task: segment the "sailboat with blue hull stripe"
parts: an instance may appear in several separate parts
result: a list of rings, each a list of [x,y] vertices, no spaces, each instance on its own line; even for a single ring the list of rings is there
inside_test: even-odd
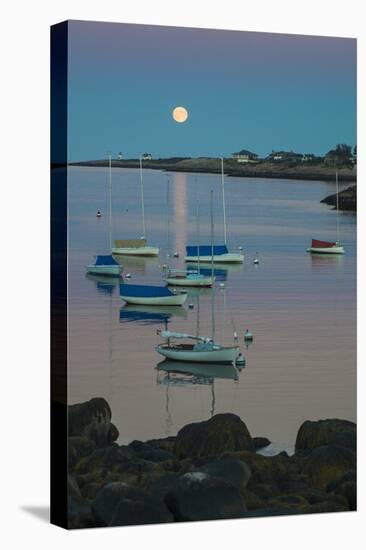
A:
[[[99,255],[95,256],[95,261],[93,264],[89,264],[86,268],[88,273],[93,275],[97,275],[110,276],[120,277],[123,269],[121,265],[115,260],[111,254],[106,255]],[[112,191],[111,168],[111,155],[109,155],[109,224],[109,246],[110,252],[112,247]]]
[[[244,262],[244,254],[241,252],[237,252],[229,251],[227,244],[227,231],[226,212],[225,189],[224,169],[223,158],[221,158],[221,183],[222,193],[223,215],[224,239],[224,244],[214,246],[213,255],[213,259],[214,263],[238,263],[240,264]],[[212,249],[210,245],[202,245],[200,246],[187,246],[185,260],[187,262],[193,262],[212,263]]]
[[[180,291],[170,290],[167,286],[147,285],[136,285],[124,283],[120,285],[120,298],[126,302],[131,304],[144,305],[153,305],[157,306],[166,305],[172,306],[183,305],[187,298],[187,291]]]

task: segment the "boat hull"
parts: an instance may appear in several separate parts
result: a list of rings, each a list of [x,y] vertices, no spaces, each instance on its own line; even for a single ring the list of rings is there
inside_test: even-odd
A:
[[[159,249],[160,248],[156,247],[144,246],[146,247],[126,248],[117,248],[119,247],[112,248],[112,252],[113,254],[133,256],[144,256],[148,257],[157,256],[159,255]]]
[[[239,347],[231,347],[201,351],[176,349],[172,348],[168,348],[165,344],[161,344],[156,347],[157,352],[168,359],[176,361],[199,363],[231,364],[234,363],[240,352]]]
[[[183,278],[168,277],[163,280],[169,285],[189,287],[211,287],[215,281],[215,277],[206,277],[194,279]]]
[[[122,293],[120,296],[121,299],[130,304],[140,305],[159,306],[172,306],[183,305],[187,298],[187,294],[178,293],[171,296],[145,297],[141,297],[125,296]]]
[[[337,247],[329,247],[319,248],[311,247],[306,251],[310,253],[321,254],[328,254],[326,255],[333,254],[344,254],[344,247],[340,246],[335,246]]]
[[[226,253],[228,254],[214,255],[213,258],[213,262],[216,263],[230,264],[231,263],[244,263],[244,255],[237,253]],[[186,256],[185,259],[186,262],[192,262],[196,263],[199,261],[202,263],[212,263],[212,256],[200,256],[198,259],[198,256]]]
[[[88,266],[87,267],[87,272],[91,274],[96,275],[113,276],[117,277],[121,275],[123,269],[122,266],[118,265],[90,265]]]

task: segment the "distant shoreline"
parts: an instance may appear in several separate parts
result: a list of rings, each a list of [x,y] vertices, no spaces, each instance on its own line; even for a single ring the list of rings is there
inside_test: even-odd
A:
[[[225,159],[225,176],[248,178],[295,179],[314,181],[334,181],[335,177],[335,168],[327,166],[323,164],[312,164],[308,163],[302,165],[287,163],[266,162],[250,165],[244,165],[239,163],[233,159]],[[174,158],[172,159],[161,159],[145,161],[143,163],[144,169],[149,169],[175,172],[220,174],[220,163],[219,159],[213,158],[198,158],[186,159]],[[340,182],[356,182],[357,177],[355,169],[350,167],[340,167],[338,170],[338,177]],[[122,160],[112,159],[112,168],[139,168],[139,159]],[[68,163],[71,166],[104,167],[108,167],[108,159],[94,160]]]

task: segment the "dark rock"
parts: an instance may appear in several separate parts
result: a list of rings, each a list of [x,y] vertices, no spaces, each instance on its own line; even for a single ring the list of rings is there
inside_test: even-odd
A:
[[[84,436],[74,436],[68,438],[68,446],[69,466],[71,467],[75,465],[80,459],[91,454],[96,447],[95,442]]]
[[[301,507],[301,513],[307,514],[314,513],[330,513],[337,512],[348,511],[348,507],[336,502],[327,501]]]
[[[131,460],[135,459],[136,455],[136,452],[129,446],[125,445],[121,445],[120,447],[119,445],[116,455],[118,462],[122,462]]]
[[[309,456],[304,459],[301,472],[306,475],[310,485],[323,490],[333,481],[337,480],[349,470],[355,468],[355,454],[347,448],[334,446],[322,446],[313,450]]]
[[[92,516],[90,504],[84,501],[81,501],[71,496],[68,499],[68,528],[71,529],[93,527],[93,516]]]
[[[212,477],[202,472],[193,472],[185,474],[179,478],[177,482],[171,490],[165,495],[165,503],[174,516],[176,521],[196,521],[239,518],[244,516],[246,511],[246,505],[237,488],[222,479]]]
[[[278,495],[267,503],[268,506],[272,506],[276,508],[281,507],[287,507],[293,509],[300,509],[304,506],[308,506],[309,502],[303,496],[297,495]]]
[[[111,410],[106,400],[102,398],[94,398],[84,403],[72,405],[68,407],[68,433],[69,437],[76,436],[84,436],[90,439],[99,447],[107,445],[111,442],[113,437],[118,437],[118,430],[111,428]]]
[[[303,512],[297,509],[293,509],[284,507],[267,507],[265,508],[261,508],[253,510],[246,512],[245,517],[267,517],[274,516],[293,515],[298,514]]]
[[[239,460],[227,459],[223,459],[208,464],[200,468],[200,471],[208,474],[213,477],[224,479],[226,481],[231,483],[241,491],[243,491],[246,487],[251,474],[250,468],[243,462]]]
[[[152,472],[154,468],[154,463],[150,461],[148,461],[144,459],[136,459],[136,460],[126,463],[121,471],[125,472],[136,473],[140,474],[145,473]]]
[[[343,432],[351,432],[356,438],[356,424],[350,421],[335,419],[326,419],[328,420],[310,421],[305,421],[300,428],[297,435],[295,447],[296,452],[303,450],[312,450],[318,447],[331,444],[335,436],[340,437],[339,434]]]
[[[90,501],[90,500],[94,500],[97,493],[101,488],[101,484],[96,482],[91,482],[83,487],[82,490],[82,494],[84,499]]]
[[[254,510],[260,508],[264,508],[265,506],[265,500],[259,497],[258,495],[251,491],[247,488],[245,488],[241,493],[245,501],[248,510]]]
[[[72,475],[68,474],[68,493],[69,497],[73,497],[76,500],[82,502],[83,498],[76,480]]]
[[[206,421],[190,424],[183,427],[177,434],[175,446],[175,452],[179,458],[199,456],[217,455],[221,453],[233,451],[248,450],[253,451],[255,450],[252,438],[246,426],[239,417],[233,414],[219,414]]]
[[[357,509],[357,486],[355,482],[351,481],[346,481],[342,483],[337,487],[336,494],[345,498],[347,502],[349,510],[353,511]]]
[[[261,483],[273,485],[277,485],[289,479],[290,475],[297,472],[297,467],[292,463],[291,458],[284,454],[268,457],[253,452],[245,451],[239,451],[241,452],[228,453],[224,453],[221,458],[229,458],[241,460],[247,464],[252,472],[248,487],[251,491],[254,485]]]
[[[83,458],[79,461],[74,470],[79,474],[87,473],[98,468],[106,467],[110,467],[118,461],[118,448],[117,444],[112,446],[95,449],[90,455]]]
[[[161,449],[167,451],[171,453],[175,453],[174,452],[176,437],[173,436],[169,436],[169,437],[158,439],[149,440],[146,442],[151,448],[156,449]]]
[[[159,500],[164,501],[167,494],[177,486],[178,481],[180,478],[179,474],[172,473],[170,474],[162,475],[156,478],[150,478],[146,488],[151,495]]]
[[[107,442],[110,443],[116,442],[119,436],[119,432],[116,426],[112,423],[110,423],[109,431],[107,437]]]
[[[125,483],[116,482],[105,485],[97,494],[92,506],[93,515],[96,523],[101,526],[124,525],[135,525],[149,523],[160,523],[172,521],[172,517],[163,503],[155,499],[145,491],[130,486]]]
[[[152,449],[152,448],[149,444],[138,440],[133,440],[128,446],[134,450],[137,453],[145,452],[153,450]]]
[[[271,444],[271,442],[268,438],[264,437],[254,437],[253,440],[254,445],[256,450],[258,450],[266,447]]]
[[[279,494],[279,490],[278,487],[269,484],[263,483],[260,483],[256,484],[251,484],[249,487],[250,491],[263,501],[266,501],[272,499]]]
[[[342,483],[347,482],[352,482],[356,483],[357,482],[357,478],[356,471],[354,470],[349,470],[344,474],[340,477],[330,483],[327,487],[327,491],[335,491]]]
[[[172,460],[176,457],[171,453],[163,450],[157,449],[151,449],[153,450],[143,451],[138,453],[138,457],[152,462],[164,462],[168,460]]]
[[[332,445],[344,447],[351,449],[355,453],[357,444],[356,439],[356,430],[351,430],[349,431],[344,431],[336,433],[330,438],[329,444]]]

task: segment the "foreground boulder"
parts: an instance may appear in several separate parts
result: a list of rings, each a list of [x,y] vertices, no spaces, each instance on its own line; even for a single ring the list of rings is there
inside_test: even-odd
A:
[[[68,437],[79,436],[83,436],[93,441],[98,447],[107,445],[117,440],[119,434],[117,429],[111,422],[111,410],[106,400],[102,398],[94,398],[86,402],[72,405],[68,407]]]
[[[95,520],[99,526],[133,525],[159,523],[173,522],[173,518],[162,501],[158,501],[145,491],[128,485],[122,482],[113,482],[104,486],[97,494],[92,506],[92,510]]]
[[[331,444],[349,447],[355,445],[356,435],[356,424],[350,421],[335,419],[325,419],[327,420],[311,421],[305,421],[301,426],[298,432],[295,445],[295,452],[312,450],[318,447]],[[349,432],[346,434],[343,432]],[[344,443],[342,445],[342,439]]]
[[[222,479],[232,484],[242,492],[246,487],[252,472],[246,463],[239,460],[225,459],[227,460],[220,460],[209,463],[201,467],[200,471],[214,477]]]
[[[165,496],[165,502],[167,506],[172,513],[176,521],[198,521],[224,519],[231,519],[244,517],[246,510],[245,502],[236,487],[222,479],[216,478],[202,472],[187,473],[175,480],[175,484]]]
[[[185,426],[178,432],[175,443],[175,452],[178,458],[206,456],[214,456],[226,452],[232,452],[244,450],[254,451],[255,447],[249,431],[243,421],[237,416],[233,414],[217,414],[207,421],[189,424]]]
[[[301,471],[307,478],[310,485],[320,489],[324,490],[333,482],[340,478],[350,470],[355,469],[355,454],[350,450],[346,448],[334,446],[322,446],[314,450],[303,461]]]

